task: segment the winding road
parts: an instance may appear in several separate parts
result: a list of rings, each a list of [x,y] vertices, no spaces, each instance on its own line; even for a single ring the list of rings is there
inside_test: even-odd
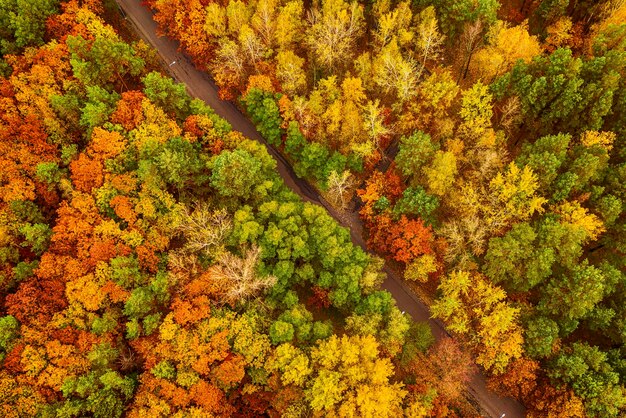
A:
[[[322,198],[314,188],[306,181],[297,177],[287,160],[263,139],[249,119],[241,113],[233,103],[219,99],[216,86],[207,74],[196,69],[189,57],[179,51],[179,43],[175,40],[157,35],[157,25],[150,10],[139,0],[116,0],[124,17],[132,23],[141,37],[158,51],[168,71],[177,81],[185,84],[191,96],[201,99],[214,109],[217,114],[226,120],[236,129],[248,137],[263,143],[277,162],[277,169],[287,185],[306,201],[322,205],[342,225],[350,229],[353,243],[367,250],[362,234],[361,224],[356,214],[340,214]],[[430,324],[434,336],[438,339],[449,335],[440,321],[432,319],[428,307],[411,291],[397,274],[386,267],[387,277],[382,286],[393,295],[399,308],[412,316],[415,320],[426,321]],[[476,372],[469,385],[469,391],[481,409],[483,416],[497,418],[516,418],[525,416],[525,409],[521,404],[513,399],[499,397],[487,389],[485,378],[480,372]]]

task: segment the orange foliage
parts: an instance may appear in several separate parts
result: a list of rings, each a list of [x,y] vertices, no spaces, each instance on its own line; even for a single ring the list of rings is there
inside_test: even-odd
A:
[[[226,402],[223,392],[216,387],[203,380],[201,380],[191,387],[189,391],[193,402],[197,405],[209,411],[219,411]]]
[[[256,88],[264,91],[273,93],[276,91],[270,77],[260,74],[262,75],[252,75],[248,78],[248,82],[247,87],[243,96],[247,96],[252,89]]]
[[[220,365],[215,368],[214,375],[217,380],[219,385],[227,389],[241,382],[245,374],[245,367],[246,363],[244,358],[239,355],[235,355],[221,363]]]
[[[104,160],[115,157],[116,156],[123,152],[126,147],[126,142],[120,133],[114,131],[112,132],[96,127],[92,133],[88,152],[90,156]]]
[[[572,390],[564,388],[557,389],[545,381],[539,384],[537,388],[528,398],[530,407],[526,414],[530,418],[538,418],[542,417],[553,418],[574,418],[585,417],[584,407],[581,399],[574,394]]]
[[[210,300],[205,296],[199,296],[192,299],[192,301],[181,300],[180,298],[175,298],[171,306],[172,312],[174,316],[174,320],[180,325],[184,326],[190,323],[195,323],[208,317],[210,313]]]
[[[126,194],[130,193],[136,189],[137,185],[137,179],[134,175],[129,173],[114,175],[109,177],[110,182],[113,187],[122,193]]]
[[[117,103],[117,108],[111,116],[111,121],[114,123],[119,123],[128,131],[134,129],[142,123],[144,119],[144,116],[142,108],[142,103],[146,96],[142,92],[136,91],[128,91],[123,93],[122,94],[121,98]]]
[[[425,226],[422,220],[407,219],[404,215],[395,223],[389,215],[384,213],[376,217],[374,221],[369,224],[370,228],[370,233],[368,241],[368,246],[381,253],[390,255],[395,260],[401,262],[408,263],[417,257],[423,254],[431,254],[433,239],[432,228]]]
[[[150,245],[141,245],[136,248],[136,251],[141,268],[151,273],[156,273],[158,269],[159,258],[157,256],[154,251],[154,248]]]
[[[112,303],[117,303],[126,301],[130,295],[130,292],[125,289],[119,285],[109,280],[104,284],[100,290],[108,296]]]
[[[128,197],[120,195],[113,197],[110,202],[110,206],[114,209],[116,215],[128,223],[129,227],[133,225],[137,219],[137,215],[134,210],[134,206]]]
[[[103,170],[103,166],[101,162],[95,159],[90,158],[83,153],[81,153],[78,158],[70,163],[71,177],[75,187],[80,191],[87,193],[91,193],[93,188],[97,188],[102,186],[104,179]]]
[[[33,278],[25,282],[22,282],[15,293],[11,294],[6,297],[5,307],[8,314],[14,316],[21,324],[43,324],[50,321],[53,315],[67,307],[67,301],[65,297],[65,287],[64,283],[58,280],[49,280]]]
[[[507,366],[505,373],[501,375],[496,375],[489,378],[487,385],[489,389],[504,396],[514,397],[520,400],[524,399],[536,388],[537,373],[539,369],[539,365],[537,361],[523,357],[515,360]]]

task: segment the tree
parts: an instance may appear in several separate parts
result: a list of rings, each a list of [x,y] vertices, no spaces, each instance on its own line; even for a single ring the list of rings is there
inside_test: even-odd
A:
[[[543,206],[546,202],[546,199],[537,195],[537,190],[539,186],[537,177],[530,167],[526,166],[522,169],[519,168],[512,162],[504,173],[499,173],[491,181],[489,185],[489,197],[490,201],[488,205],[485,220],[488,226],[493,230],[500,230],[505,227],[512,221],[523,221],[528,219],[536,212],[543,213]]]
[[[413,135],[400,138],[399,150],[395,160],[399,168],[406,177],[413,178],[418,177],[426,163],[431,160],[438,148],[437,144],[432,141],[430,135],[420,131],[416,131]]]
[[[352,415],[390,417],[401,413],[402,400],[407,394],[400,383],[390,383],[389,378],[393,372],[393,367],[389,359],[379,357],[378,344],[372,336],[344,336],[340,338],[333,336],[329,340],[320,342],[312,351],[311,358],[313,372],[306,393],[307,398],[313,411],[347,416]]]
[[[3,0],[0,4],[0,54],[3,55],[18,53],[21,49],[27,46],[39,46],[44,42],[45,26],[46,19],[50,16],[56,13],[59,2],[56,0]]]
[[[583,343],[574,343],[552,360],[552,366],[548,373],[551,379],[565,382],[570,384],[576,394],[582,398],[587,414],[591,416],[617,416],[626,403],[623,391],[618,385],[619,376],[607,362],[607,355],[596,347]]]
[[[442,397],[448,401],[454,401],[463,397],[463,390],[466,384],[471,380],[476,368],[469,353],[462,351],[461,347],[451,338],[443,338],[432,347],[428,351],[425,359],[418,357],[410,367],[410,370],[415,374],[418,381],[426,382],[431,386],[437,390],[437,395]]]
[[[253,121],[258,127],[259,131],[268,142],[272,145],[278,146],[281,142],[282,134],[282,120],[276,100],[273,94],[254,87],[248,92],[244,98],[247,111]]]
[[[564,272],[552,280],[544,287],[540,304],[540,309],[546,312],[565,319],[575,320],[585,316],[595,305],[601,301],[604,295],[605,279],[602,271],[592,265],[585,259],[583,262],[576,266],[570,271]]]
[[[314,8],[309,15],[309,27],[306,33],[306,42],[314,56],[315,62],[331,73],[335,72],[351,59],[354,53],[354,48],[356,43],[362,35],[364,24],[362,7],[356,0],[349,3],[343,0],[323,0],[320,8]]]
[[[619,80],[615,72],[616,68],[611,61],[602,56],[585,59],[574,57],[571,50],[560,48],[547,57],[536,56],[529,64],[518,62],[509,73],[501,77],[491,86],[498,100],[515,93],[520,99],[523,113],[528,120],[528,126],[540,134],[571,133],[577,134],[587,130],[599,130],[609,118],[613,108],[620,105],[615,100],[615,92],[618,88]],[[619,68],[623,64],[617,64]]]
[[[430,193],[439,196],[443,196],[451,189],[458,171],[457,164],[457,160],[454,154],[450,152],[445,152],[440,150],[436,152],[430,165],[424,168],[423,172],[426,177],[426,183]]]
[[[259,259],[260,251],[260,247],[254,247],[245,251],[243,258],[239,258],[228,252],[224,252],[222,256],[218,259],[218,264],[211,269],[211,278],[216,281],[222,297],[222,301],[229,304],[233,307],[239,303],[245,302],[254,297],[261,291],[273,286],[276,281],[275,277],[269,276],[263,277],[257,274],[255,270]],[[285,332],[283,326],[281,333]]]
[[[506,294],[502,289],[494,286],[477,273],[473,274],[463,271],[449,273],[442,281],[438,289],[442,294],[431,307],[434,316],[447,321],[449,328],[456,332],[468,335],[477,354],[477,363],[496,373],[501,373],[511,361],[521,356],[523,339],[522,330],[518,323],[519,309],[511,307],[505,300]]]
[[[441,48],[444,42],[446,36],[439,32],[438,23],[434,7],[430,6],[421,11],[418,17],[419,21],[417,28],[416,50],[421,62],[421,67],[418,76],[418,80],[424,72],[428,61],[436,61],[441,52]]]
[[[76,77],[88,86],[93,85],[103,87],[111,84],[125,86],[124,76],[139,76],[144,68],[144,60],[140,57],[132,46],[122,41],[111,26],[106,26],[97,18],[90,16],[89,25],[89,32],[93,39],[86,39],[81,35],[70,35],[66,42],[72,57],[70,61]]]
[[[333,170],[330,174],[327,181],[328,193],[330,199],[333,204],[341,209],[345,209],[353,193],[354,181],[351,173],[347,170],[345,170],[340,174]]]
[[[237,197],[246,200],[252,197],[253,192],[256,186],[260,184],[262,178],[261,163],[253,156],[248,152],[242,149],[237,149],[233,151],[224,151],[213,160],[212,167],[211,184],[223,195],[227,197]]]
[[[147,98],[154,104],[171,114],[175,115],[179,119],[183,119],[189,115],[190,111],[190,98],[187,93],[185,85],[181,83],[175,83],[170,77],[164,77],[159,73],[153,71],[142,78],[144,88],[144,92]]]
[[[305,21],[303,18],[303,2],[300,0],[293,0],[287,2],[282,6],[276,19],[276,29],[275,33],[276,41],[280,48],[286,51],[301,40],[303,36],[303,25]]]
[[[488,388],[504,396],[508,396],[516,398],[520,400],[527,399],[537,385],[537,373],[540,369],[539,362],[522,357],[510,363],[503,374],[490,377],[487,383]]]
[[[497,284],[503,282],[506,287],[520,291],[528,291],[546,280],[552,273],[552,267],[556,259],[555,249],[541,245],[534,230],[528,223],[521,223],[516,225],[502,237],[495,237],[490,240],[483,267],[483,272]]]
[[[283,89],[288,95],[294,95],[302,92],[307,86],[306,74],[303,67],[305,60],[297,55],[292,50],[280,50],[276,57],[276,75],[280,81]]]
[[[509,71],[518,60],[522,60],[528,64],[535,56],[541,55],[541,48],[539,42],[536,37],[529,34],[527,23],[511,27],[506,27],[504,22],[498,21],[489,31],[487,45],[476,53],[473,60],[470,65],[470,72],[477,78],[481,78],[489,83],[502,74]]]
[[[491,0],[480,0],[476,1],[468,0],[464,0],[453,2],[449,2],[444,0],[430,1],[427,2],[420,0],[420,2],[433,4],[437,10],[442,30],[448,37],[450,41],[455,41],[463,29],[463,26],[468,23],[473,23],[479,20],[489,25],[496,21],[496,15],[500,5],[497,1]]]
[[[372,65],[374,82],[386,93],[392,93],[398,105],[401,105],[413,96],[417,85],[419,76],[416,62],[411,58],[406,58],[402,56],[400,49],[395,39],[383,47],[379,55],[374,58]]]

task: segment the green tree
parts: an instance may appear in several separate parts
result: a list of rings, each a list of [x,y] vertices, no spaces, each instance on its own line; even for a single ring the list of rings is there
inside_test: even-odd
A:
[[[0,55],[13,54],[18,53],[19,50],[27,46],[40,46],[44,41],[46,19],[53,14],[57,13],[59,0],[0,0]]]
[[[212,161],[211,166],[212,171],[211,180],[211,185],[217,189],[220,194],[227,197],[234,197],[246,200],[252,197],[256,186],[263,182],[261,167],[261,162],[248,152],[241,149],[237,149],[233,151],[225,151],[220,154]]]
[[[165,77],[158,72],[152,71],[141,79],[144,86],[143,91],[150,100],[159,107],[169,113],[174,115],[179,119],[185,119],[190,113],[190,103],[191,99],[187,93],[185,85],[181,83],[176,83],[171,77]]]
[[[622,407],[626,406],[626,398],[622,389],[619,384],[620,380],[619,374],[614,370],[608,362],[607,354],[595,346],[591,346],[586,343],[574,343],[570,346],[565,348],[550,362],[549,377],[557,381],[568,383],[573,389],[576,394],[582,398],[587,412],[589,416],[608,417],[617,417]]]
[[[395,160],[404,175],[410,178],[419,177],[423,168],[432,158],[437,150],[439,149],[438,144],[432,142],[430,135],[417,130],[413,135],[406,137],[401,137],[399,145],[399,150]]]
[[[461,33],[465,24],[472,23],[480,19],[484,24],[491,24],[495,22],[497,17],[497,12],[500,5],[497,0],[462,0],[458,1],[434,0],[418,0],[418,5],[428,6],[433,5],[436,9],[442,31],[452,43]]]

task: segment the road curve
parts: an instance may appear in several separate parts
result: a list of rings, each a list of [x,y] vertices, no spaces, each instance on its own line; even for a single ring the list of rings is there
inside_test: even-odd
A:
[[[340,224],[349,228],[353,243],[367,251],[361,232],[349,227],[345,221],[345,216],[340,216],[319,194],[308,182],[297,177],[290,165],[283,156],[265,141],[248,118],[243,115],[233,103],[221,100],[218,96],[216,86],[207,74],[196,69],[189,57],[179,51],[179,43],[175,40],[157,35],[157,25],[150,10],[139,0],[116,0],[123,14],[134,26],[140,36],[157,50],[172,77],[185,84],[191,96],[201,99],[214,109],[217,114],[229,122],[234,128],[249,138],[262,142],[277,162],[277,169],[287,186],[297,193],[303,200],[322,205]],[[382,286],[393,295],[398,307],[417,320],[429,322],[434,335],[438,339],[449,335],[440,321],[432,319],[428,308],[408,287],[398,275],[386,267],[387,278]],[[525,416],[525,409],[520,403],[510,398],[502,398],[487,390],[485,377],[478,371],[473,377],[469,385],[469,391],[480,406],[485,417],[502,418],[520,418]],[[358,218],[354,213],[350,220],[352,225],[360,225]]]

